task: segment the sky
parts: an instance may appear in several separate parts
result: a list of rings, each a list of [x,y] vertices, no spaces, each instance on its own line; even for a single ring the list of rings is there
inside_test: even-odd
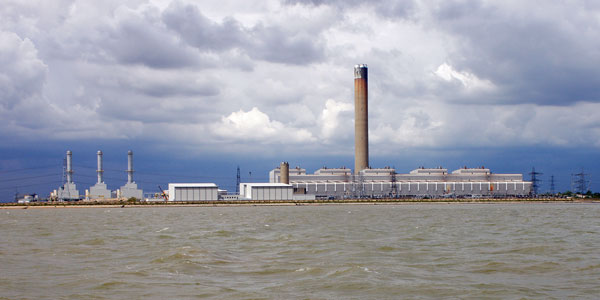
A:
[[[135,181],[147,192],[156,192],[170,182],[213,182],[230,191],[235,191],[236,169],[240,166],[242,181],[268,181],[268,172],[284,160],[313,172],[320,167],[354,167],[353,65],[366,63],[369,68],[369,132],[371,167],[393,166],[401,174],[421,166],[454,168],[486,166],[496,173],[522,173],[527,180],[533,167],[541,173],[541,191],[549,190],[552,175],[557,191],[571,190],[572,174],[584,172],[593,191],[600,191],[600,38],[600,3],[596,1],[486,1],[452,0],[440,1],[270,0],[260,1],[220,0],[187,1],[131,0],[83,1],[75,0],[0,0],[0,201],[13,200],[15,193],[37,193],[44,196],[62,184],[65,151],[73,151],[74,180],[81,192],[96,182],[96,151],[103,150],[108,188],[115,189],[126,182],[127,150],[134,151]]]

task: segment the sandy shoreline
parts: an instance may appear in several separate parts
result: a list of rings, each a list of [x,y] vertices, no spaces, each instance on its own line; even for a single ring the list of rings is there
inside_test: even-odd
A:
[[[395,199],[391,200],[387,200],[351,201],[352,200],[336,201],[275,201],[271,202],[267,201],[256,201],[252,202],[244,201],[239,201],[235,202],[231,201],[225,202],[220,201],[197,203],[177,203],[167,204],[163,203],[153,204],[101,203],[83,203],[79,202],[73,203],[31,203],[25,204],[9,203],[1,204],[0,209],[36,209],[59,208],[143,208],[166,207],[229,207],[252,206],[313,206],[336,205],[399,205],[422,204],[438,204],[442,205],[447,204],[535,204],[568,203],[600,203],[600,199],[578,199],[576,200],[558,199],[463,199],[450,201],[441,199],[416,200],[410,199]]]

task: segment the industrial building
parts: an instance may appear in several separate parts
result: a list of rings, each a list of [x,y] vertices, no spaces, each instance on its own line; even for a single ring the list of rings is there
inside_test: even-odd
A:
[[[128,167],[127,171],[128,177],[127,183],[118,190],[111,192],[104,181],[103,158],[102,150],[97,152],[97,183],[89,188],[89,190],[85,190],[85,196],[79,193],[73,180],[72,155],[72,151],[68,150],[66,153],[65,180],[63,185],[50,194],[50,198],[61,201],[76,201],[84,199],[87,200],[120,200],[132,198],[143,199],[143,191],[137,187],[137,185],[133,179],[133,152],[128,150]]]
[[[90,187],[89,192],[86,198],[93,199],[111,199],[111,191],[107,187],[106,183],[104,182],[103,175],[104,172],[103,167],[103,155],[102,151],[97,151],[97,182],[94,186]]]
[[[240,199],[255,200],[293,200],[293,189],[292,185],[283,183],[240,183]]]
[[[59,188],[55,194],[60,199],[69,201],[70,200],[76,200],[80,199],[80,195],[73,180],[72,157],[72,153],[70,150],[66,152],[66,169],[65,173],[66,177],[66,181],[63,186]]]
[[[212,183],[170,183],[168,186],[169,201],[197,201],[218,200],[219,198],[218,188],[216,184]]]
[[[369,197],[373,198],[392,197],[487,197],[522,196],[529,195],[531,188],[531,182],[522,181],[522,174],[493,174],[489,169],[483,168],[470,169],[466,168],[456,170],[451,173],[442,168],[422,168],[416,169],[407,174],[399,174],[392,168],[373,169],[369,168],[361,170],[357,176],[348,168],[322,168],[311,174],[306,174],[305,169],[297,167],[289,170],[287,176],[295,194],[311,194],[318,198],[337,198],[335,199]],[[279,182],[287,175],[282,175],[281,170],[286,170],[280,166],[269,173],[270,182]]]
[[[134,170],[133,169],[133,153],[130,149],[128,152],[128,170],[126,171],[128,175],[128,179],[126,184],[120,188],[117,192],[117,198],[124,198],[128,199],[130,198],[143,199],[143,191],[136,186],[138,185],[134,182],[133,177]]]

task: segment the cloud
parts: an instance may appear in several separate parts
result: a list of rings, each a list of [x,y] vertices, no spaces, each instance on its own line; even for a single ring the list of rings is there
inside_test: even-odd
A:
[[[319,153],[327,149],[351,149],[353,125],[352,103],[353,95],[352,66],[357,63],[369,64],[369,106],[372,149],[389,153],[408,147],[451,148],[539,145],[566,147],[589,145],[584,137],[598,137],[598,117],[589,113],[599,101],[598,41],[599,25],[594,21],[600,7],[590,2],[554,3],[539,7],[532,3],[463,1],[336,1],[332,0],[243,2],[230,0],[210,1],[108,1],[96,2],[95,1],[9,2],[0,8],[0,61],[0,112],[3,119],[0,131],[2,137],[72,140],[97,135],[104,139],[125,139],[148,142],[162,141],[165,136],[174,137],[181,146],[294,144],[287,150],[297,153]],[[261,149],[240,147],[253,154]]]
[[[414,10],[416,5],[414,1],[408,0],[403,1],[387,0],[375,0],[369,1],[368,6],[364,1],[356,0],[284,0],[283,2],[290,5],[300,4],[307,5],[316,5],[314,6],[325,5],[332,6],[338,8],[344,9],[357,7],[362,8],[372,6],[377,13],[382,16],[396,18],[409,16]]]
[[[333,139],[339,139],[342,137],[348,138],[353,132],[354,125],[351,121],[351,113],[348,112],[354,112],[354,106],[348,103],[338,102],[332,99],[328,99],[325,104],[325,107],[322,112],[321,119],[321,137],[327,141]],[[340,118],[341,114],[345,118]]]
[[[434,73],[442,79],[449,82],[457,81],[468,91],[486,90],[490,90],[494,88],[493,83],[487,80],[483,80],[478,78],[474,75],[468,72],[461,72],[457,71],[451,66],[445,63],[440,65]]]
[[[212,125],[212,130],[213,134],[220,138],[236,141],[250,141],[268,143],[295,143],[310,142],[314,140],[312,134],[306,130],[286,127],[284,124],[278,121],[271,120],[269,116],[259,110],[255,107],[248,112],[241,110],[231,113],[228,117],[223,116],[220,122]]]
[[[600,41],[591,37],[600,33],[600,23],[591,21],[600,11],[598,6],[584,1],[574,1],[567,6],[563,3],[553,3],[540,7],[536,4],[511,1],[497,2],[461,1],[446,1],[438,6],[433,6],[429,9],[431,13],[430,26],[451,35],[456,42],[456,48],[449,53],[449,62],[455,68],[465,70],[478,77],[488,79],[501,88],[499,98],[506,103],[535,103],[543,105],[569,105],[579,101],[600,101],[600,90],[596,88],[600,83],[600,71],[589,63],[593,61],[598,61],[600,54],[592,50],[600,47]]]
[[[220,24],[211,20],[202,14],[198,6],[191,4],[185,4],[179,1],[173,1],[162,14],[162,20],[170,30],[177,32],[187,43],[199,49],[204,50],[215,51],[226,50],[237,47],[247,43],[247,39],[245,29],[234,18],[227,18]]]
[[[23,100],[40,94],[45,80],[48,69],[46,64],[38,57],[38,52],[32,41],[26,38],[22,39],[17,34],[10,32],[0,31],[0,70],[0,106],[9,110]]]
[[[252,58],[276,63],[297,64],[308,64],[323,59],[324,43],[317,33],[289,27],[284,24],[267,24],[261,22],[251,27],[245,27],[233,17],[227,17],[221,22],[216,22],[203,15],[198,6],[193,4],[185,4],[179,1],[173,1],[162,15],[162,19],[168,28],[178,34],[185,43],[202,51],[216,52],[237,49]]]

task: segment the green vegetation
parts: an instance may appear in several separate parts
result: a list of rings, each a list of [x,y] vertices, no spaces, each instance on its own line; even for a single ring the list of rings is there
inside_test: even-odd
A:
[[[595,199],[600,199],[600,194],[599,192],[595,192],[595,193],[589,190],[584,194],[574,193],[572,191],[568,191],[560,193],[557,193],[555,196],[559,198],[574,198]],[[549,194],[545,194],[542,196],[549,196],[551,197],[552,195],[548,193]]]

